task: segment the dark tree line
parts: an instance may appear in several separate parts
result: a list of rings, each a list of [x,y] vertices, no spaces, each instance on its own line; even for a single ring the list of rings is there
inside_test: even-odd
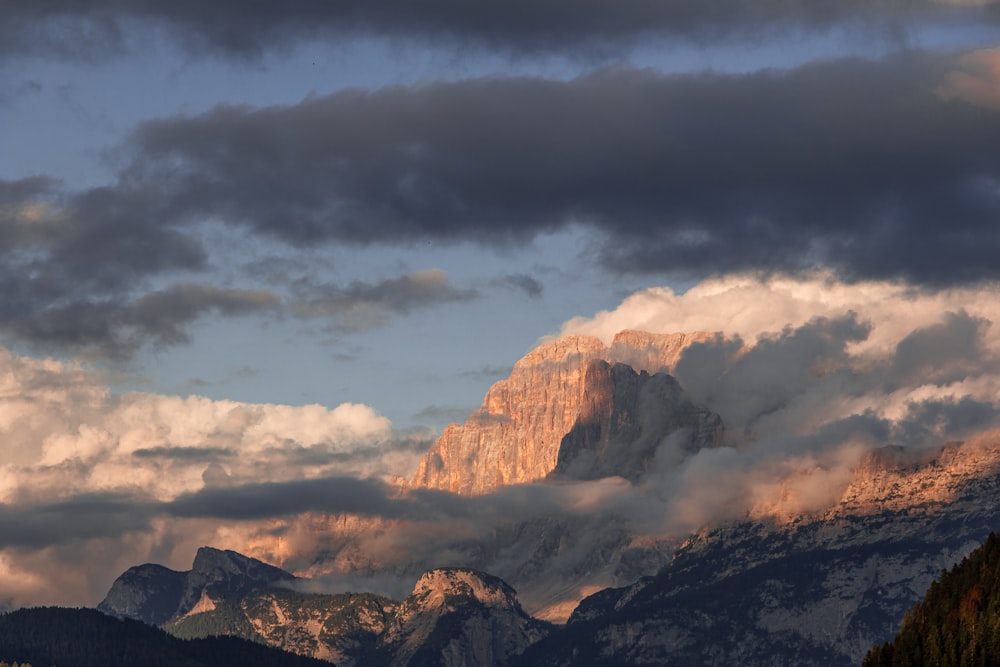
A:
[[[16,610],[0,616],[0,656],[16,657],[21,664],[70,666],[75,667],[204,667],[330,667],[330,663],[289,653],[233,637],[212,637],[194,640],[184,640],[173,637],[157,628],[130,619],[120,620],[91,609],[36,608]]]
[[[986,542],[950,570],[945,572],[931,585],[923,600],[907,613],[901,628],[893,641],[873,648],[863,662],[863,667],[916,667],[922,665],[934,665],[942,667],[1000,666],[1000,537],[992,532]]]

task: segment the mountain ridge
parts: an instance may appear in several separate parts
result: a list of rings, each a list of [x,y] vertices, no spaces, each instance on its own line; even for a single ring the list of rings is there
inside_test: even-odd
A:
[[[365,593],[324,594],[295,589],[307,583],[264,563],[231,551],[202,548],[198,553],[172,617],[155,624],[178,638],[195,639],[218,635],[229,635],[342,665],[401,665],[436,664],[455,666],[474,664],[503,664],[551,631],[551,625],[531,617],[522,609],[515,590],[495,576],[469,568],[439,568],[423,573],[406,599],[398,601]],[[126,596],[126,589],[137,582],[149,583],[150,577],[136,577],[134,573],[174,573],[163,566],[148,564],[129,569],[115,583],[98,609],[109,615],[139,620],[157,618],[162,605],[145,608],[135,601],[151,598],[140,595]],[[197,595],[199,602],[189,606],[183,601]],[[239,586],[217,584],[236,580]],[[220,567],[229,578],[218,577]],[[217,577],[205,577],[206,569]],[[437,654],[451,656],[437,660]]]

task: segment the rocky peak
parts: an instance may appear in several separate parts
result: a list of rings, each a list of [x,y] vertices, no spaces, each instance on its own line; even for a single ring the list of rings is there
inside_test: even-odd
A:
[[[551,631],[551,626],[529,616],[521,607],[514,589],[497,577],[468,568],[442,568],[425,572],[418,580],[411,595],[398,606],[393,623],[383,635],[383,641],[393,655],[391,665],[440,665],[451,667],[504,664]]]
[[[191,570],[182,572],[173,571],[160,565],[146,564],[131,568],[116,579],[104,600],[98,605],[98,609],[110,615],[137,619],[157,626],[173,616],[187,614],[200,605],[205,606],[211,601],[244,594],[248,591],[287,584],[298,579],[288,572],[233,551],[202,547],[197,552]]]
[[[191,570],[186,577],[184,591],[178,610],[181,614],[189,612],[202,602],[206,594],[213,599],[228,597],[243,594],[250,590],[296,581],[296,577],[281,569],[230,550],[220,550],[209,547],[202,547],[197,551]]]
[[[463,600],[477,603],[490,608],[520,609],[516,591],[501,579],[492,575],[469,568],[439,568],[424,573],[417,581],[410,598],[423,608],[441,607]]]
[[[544,478],[556,468],[563,439],[581,419],[581,411],[606,404],[607,386],[588,385],[588,370],[595,361],[627,363],[636,372],[645,371],[655,373],[675,366],[685,348],[695,342],[709,338],[710,334],[652,334],[635,331],[625,331],[616,336],[610,348],[594,337],[570,336],[550,341],[538,346],[515,364],[510,377],[493,385],[487,393],[482,405],[463,425],[451,424],[421,461],[412,481],[413,486],[439,489],[469,495],[486,493],[504,485],[528,482]],[[591,380],[600,381],[599,377],[591,372]],[[625,400],[626,393],[622,393],[619,404]]]
[[[204,577],[209,581],[225,581],[235,578],[239,578],[263,584],[295,580],[294,576],[281,569],[231,550],[221,550],[206,546],[198,549],[192,565],[191,574]]]

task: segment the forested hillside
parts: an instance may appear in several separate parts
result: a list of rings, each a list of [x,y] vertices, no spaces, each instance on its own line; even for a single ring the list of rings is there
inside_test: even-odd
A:
[[[288,653],[233,637],[217,637],[195,640],[183,640],[173,637],[158,629],[134,620],[119,620],[92,609],[34,608],[15,611],[0,616],[0,659],[17,661],[43,667],[133,667],[137,665],[150,667],[329,667],[329,663]]]
[[[893,642],[874,647],[864,660],[864,667],[891,667],[915,665],[936,665],[940,667],[983,665],[1000,665],[1000,537],[992,532],[985,543],[931,585],[923,600],[908,612],[901,628]]]

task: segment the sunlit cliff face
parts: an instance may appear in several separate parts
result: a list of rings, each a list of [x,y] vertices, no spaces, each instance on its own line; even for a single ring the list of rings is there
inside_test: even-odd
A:
[[[462,427],[451,427],[419,466],[431,443],[397,432],[370,407],[359,405],[288,407],[142,394],[111,394],[92,370],[68,364],[0,354],[0,426],[6,445],[0,456],[0,600],[92,604],[115,575],[136,562],[159,561],[182,569],[201,543],[244,551],[306,572],[377,570],[412,559],[433,558],[444,540],[460,536],[473,540],[518,520],[562,516],[609,516],[638,535],[679,535],[713,522],[744,517],[789,519],[804,513],[820,515],[866,487],[865,458],[873,450],[894,445],[919,458],[946,443],[974,439],[977,465],[963,465],[961,475],[974,475],[995,452],[987,433],[997,425],[1000,366],[1000,307],[995,286],[929,291],[886,282],[841,283],[824,274],[801,278],[740,276],[706,281],[679,295],[664,287],[636,293],[615,309],[565,323],[559,335],[592,337],[546,341],[487,395],[483,408]],[[630,352],[633,363],[659,358],[655,347],[675,342],[668,367],[692,402],[719,415],[726,428],[719,446],[678,455],[658,451],[634,484],[619,479],[543,482],[582,394],[579,367],[559,365],[561,375],[529,361],[557,351],[576,365],[585,357]],[[444,484],[428,477],[430,455],[449,461]],[[704,332],[691,338],[629,334],[614,340],[623,329],[651,333]],[[921,490],[940,502],[948,502],[947,484]],[[318,567],[315,555],[333,544],[330,560]],[[504,474],[488,457],[516,463]],[[461,489],[470,499],[457,501],[448,491]],[[503,435],[521,428],[520,440]],[[390,480],[412,478],[403,488]]]

